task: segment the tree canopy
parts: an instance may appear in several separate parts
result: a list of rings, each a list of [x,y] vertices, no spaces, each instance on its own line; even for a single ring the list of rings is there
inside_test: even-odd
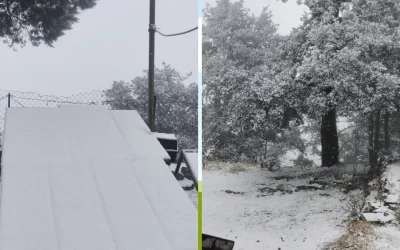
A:
[[[173,68],[169,65],[164,63],[162,68],[156,68],[155,73],[156,116],[155,123],[156,132],[167,133],[172,133],[177,135],[180,146],[186,148],[197,148],[197,127],[198,129],[197,120],[197,85],[194,83],[185,84],[187,77],[181,75]],[[117,81],[113,83],[112,87],[104,92],[106,101],[113,109],[132,110],[138,111],[142,118],[147,122],[148,112],[148,75],[146,70],[142,76],[135,77],[131,82],[121,81]]]
[[[68,30],[72,28],[72,25],[78,21],[77,17],[80,11],[95,7],[96,0],[21,0],[0,0],[0,38],[11,47],[17,44],[24,46],[28,40],[35,46],[44,43],[49,46],[52,46],[54,42]]]

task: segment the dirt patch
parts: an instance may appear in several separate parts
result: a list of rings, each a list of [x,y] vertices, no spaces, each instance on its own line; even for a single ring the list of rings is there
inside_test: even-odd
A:
[[[373,225],[365,221],[356,220],[350,222],[347,227],[347,229],[345,233],[333,242],[329,243],[321,249],[323,250],[372,250],[375,237],[377,233]]]
[[[248,171],[246,170],[250,167],[248,165],[237,163],[232,164],[228,169],[228,172],[234,174],[239,174],[237,173]]]

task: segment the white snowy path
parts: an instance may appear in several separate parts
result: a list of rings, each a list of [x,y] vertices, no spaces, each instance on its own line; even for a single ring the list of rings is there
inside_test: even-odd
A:
[[[276,250],[279,246],[282,250],[293,249],[303,249],[307,250],[320,249],[326,242],[334,240],[344,230],[342,220],[347,217],[343,209],[345,196],[337,190],[301,191],[290,194],[275,193],[273,196],[257,197],[258,189],[264,185],[275,186],[281,183],[288,183],[296,185],[306,184],[309,179],[293,180],[272,180],[272,173],[255,168],[247,171],[236,174],[229,174],[222,170],[209,170],[203,171],[203,232],[230,239],[235,241],[235,250],[247,250],[252,249],[257,250],[272,249]],[[229,190],[237,192],[246,192],[242,194],[228,194],[222,190]],[[331,196],[320,196],[327,193]]]

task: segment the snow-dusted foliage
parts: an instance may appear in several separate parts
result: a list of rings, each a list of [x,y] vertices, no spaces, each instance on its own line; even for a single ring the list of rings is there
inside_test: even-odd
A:
[[[271,13],[265,8],[259,16],[253,16],[243,5],[243,1],[233,3],[228,0],[217,1],[216,7],[207,7],[204,14],[203,43],[203,79],[205,92],[204,109],[204,142],[205,150],[220,158],[236,158],[244,156],[254,159],[262,149],[268,139],[276,137],[276,132],[271,130],[274,126],[269,117],[279,117],[274,114],[278,111],[272,109],[270,115],[265,104],[271,101],[274,93],[278,94],[279,90],[272,82],[276,65],[275,60],[281,39],[276,33],[277,27],[271,20]]]
[[[238,159],[243,155],[252,159],[259,157],[269,142],[293,145],[292,141],[288,143],[283,135],[289,132],[293,135],[290,139],[295,141],[301,136],[291,132],[307,118],[319,124],[319,136],[321,147],[322,165],[329,166],[337,164],[340,160],[364,157],[360,162],[368,162],[372,165],[378,164],[381,155],[387,150],[386,143],[390,134],[388,126],[399,110],[400,88],[400,2],[396,0],[350,0],[346,1],[330,0],[307,0],[303,2],[311,11],[303,16],[303,24],[294,30],[287,36],[281,36],[276,33],[278,27],[271,21],[271,14],[267,8],[258,16],[251,15],[243,5],[243,1],[233,2],[226,0],[219,0],[214,7],[208,6],[204,12],[203,42],[204,106],[204,140],[205,151],[215,157],[227,159]],[[346,134],[340,134],[337,127],[338,117],[356,121],[355,128]],[[367,151],[370,159],[365,159]]]
[[[197,87],[196,83],[185,84],[187,77],[181,75],[168,64],[163,64],[163,68],[157,68],[155,73],[156,116],[155,123],[157,132],[166,133],[172,133],[177,135],[179,146],[185,148],[197,148],[197,132],[198,128],[197,124]],[[145,121],[147,121],[148,113],[148,82],[147,71],[145,71],[143,76],[136,77],[131,82],[119,81],[114,82],[111,88],[105,91],[106,103],[110,105],[113,109],[132,109],[137,110]]]

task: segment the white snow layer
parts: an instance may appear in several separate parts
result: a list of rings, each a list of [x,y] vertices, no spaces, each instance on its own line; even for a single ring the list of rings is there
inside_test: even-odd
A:
[[[246,171],[232,174],[222,170],[209,170],[203,171],[203,233],[205,233],[235,241],[234,250],[240,250],[287,249],[320,249],[327,243],[335,239],[345,230],[342,222],[346,214],[343,210],[343,205],[341,201],[346,196],[337,190],[300,191],[290,194],[282,194],[278,192],[272,195],[262,196],[258,189],[268,186],[274,187],[280,184],[293,185],[307,185],[310,179],[278,180],[273,180],[274,173],[255,168],[250,168]],[[224,191],[229,190],[244,193],[229,194]],[[318,194],[327,194],[330,196],[322,196]]]
[[[196,180],[197,183],[198,179],[198,153],[196,152],[187,151],[189,152],[185,152],[185,156],[187,161],[188,161],[188,164],[190,167],[194,176],[193,176]]]
[[[157,141],[136,111],[111,111],[99,108],[11,108],[6,110],[6,115],[2,169],[2,182],[0,228],[0,249],[61,250],[165,249],[176,250],[197,249],[197,211],[164,162],[163,148]]]
[[[172,140],[177,140],[176,136],[173,134],[160,133],[155,132],[153,133],[157,138],[161,139]]]

